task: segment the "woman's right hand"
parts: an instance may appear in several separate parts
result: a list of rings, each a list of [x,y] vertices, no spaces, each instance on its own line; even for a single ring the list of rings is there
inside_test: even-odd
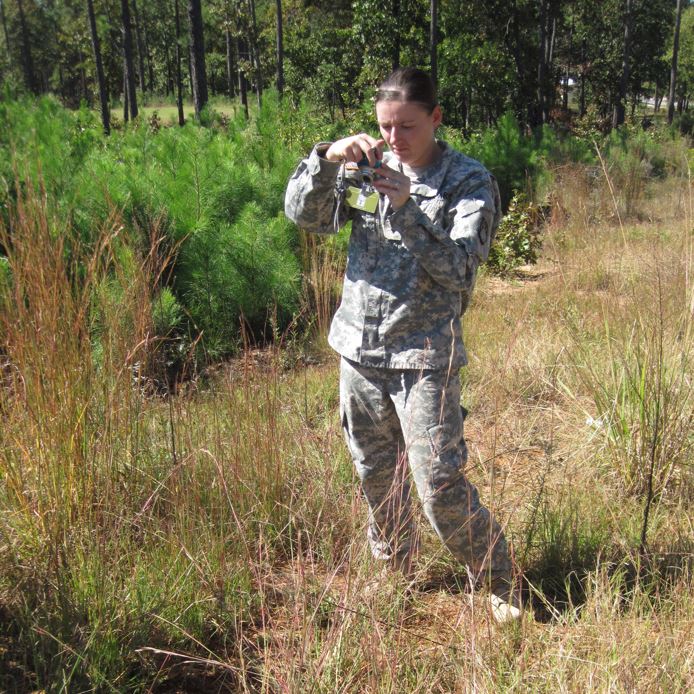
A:
[[[377,161],[383,158],[383,147],[386,142],[382,139],[377,139],[365,133],[362,133],[357,135],[341,139],[333,143],[328,149],[325,154],[325,158],[331,161],[359,162],[365,155],[369,162],[370,166],[375,166]]]

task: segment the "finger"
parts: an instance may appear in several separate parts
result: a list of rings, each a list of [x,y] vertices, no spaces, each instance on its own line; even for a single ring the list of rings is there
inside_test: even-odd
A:
[[[356,162],[360,161],[364,156],[361,144],[357,141],[353,141],[350,145],[348,149],[348,157],[346,157],[347,161]]]
[[[366,155],[368,160],[371,167],[375,167],[379,159],[378,155],[378,151],[376,146],[372,146],[367,150]]]
[[[371,145],[369,149],[366,153],[370,166],[375,167],[379,166],[378,162],[382,161],[383,152],[383,148],[385,141],[381,139],[377,140],[373,138],[369,138]]]
[[[395,169],[386,164],[381,165],[379,173],[382,173],[384,177],[392,178],[395,177],[403,177],[403,174]]]
[[[377,152],[376,140],[367,134],[362,134],[357,141],[360,148],[360,159],[366,159],[369,166],[374,167],[378,159]]]
[[[383,179],[376,179],[373,184],[374,188],[380,192],[386,194],[396,193],[409,194],[409,187],[397,181]]]
[[[410,180],[402,173],[393,169],[386,165],[382,165],[378,170],[379,177],[389,180],[400,181],[402,184]]]

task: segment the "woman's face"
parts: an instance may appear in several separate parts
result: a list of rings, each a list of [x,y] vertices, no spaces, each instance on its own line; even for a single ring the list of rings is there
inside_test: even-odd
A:
[[[425,166],[434,160],[438,152],[438,148],[435,139],[435,130],[441,122],[442,114],[438,104],[430,114],[423,106],[416,102],[388,101],[381,101],[376,104],[376,113],[382,137],[400,162],[413,167],[420,167]]]

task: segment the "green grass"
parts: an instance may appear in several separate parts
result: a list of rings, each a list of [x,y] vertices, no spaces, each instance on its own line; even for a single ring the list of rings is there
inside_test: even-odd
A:
[[[140,117],[145,120],[149,120],[155,112],[161,120],[163,125],[169,125],[178,124],[178,109],[177,105],[162,101],[163,102],[147,102],[146,105],[138,105],[138,109]],[[230,101],[215,99],[212,105],[213,110],[218,113],[222,114],[231,119],[235,119],[242,110],[242,106],[236,101]],[[194,104],[186,100],[183,105],[186,120],[193,120],[195,116]],[[111,118],[119,122],[123,122],[123,111],[122,107],[110,109]],[[252,104],[248,105],[252,108]]]
[[[172,346],[154,338],[153,321],[179,315],[157,280],[168,254],[122,231],[130,222],[126,205],[85,234],[70,235],[50,199],[26,184],[11,213],[12,244],[5,225],[0,240],[8,255],[0,277],[0,669],[0,690],[15,691],[443,692],[686,691],[692,690],[691,635],[694,631],[692,428],[687,424],[692,396],[691,325],[694,211],[689,180],[681,171],[645,180],[629,217],[622,215],[626,192],[579,164],[556,173],[539,262],[502,279],[483,272],[463,326],[471,362],[464,372],[469,475],[506,529],[534,618],[506,630],[490,622],[484,595],[468,593],[465,571],[446,555],[418,512],[422,541],[414,592],[407,594],[397,577],[386,575],[369,591],[380,569],[369,556],[365,538],[366,512],[339,428],[337,358],[294,332],[279,333],[271,349],[248,345],[239,357],[198,373],[174,394],[161,395],[147,368]],[[334,248],[298,237],[317,329],[325,331],[340,267]],[[134,161],[171,142],[143,134],[122,143],[121,162]],[[187,132],[191,148],[208,146],[210,134]],[[646,544],[641,540],[648,505]]]

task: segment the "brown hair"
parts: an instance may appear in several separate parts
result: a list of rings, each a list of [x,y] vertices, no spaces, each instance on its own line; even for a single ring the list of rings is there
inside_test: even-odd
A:
[[[429,74],[422,70],[410,67],[397,68],[380,86],[375,97],[376,104],[382,101],[391,101],[414,102],[421,104],[430,114],[437,104],[436,88]]]

